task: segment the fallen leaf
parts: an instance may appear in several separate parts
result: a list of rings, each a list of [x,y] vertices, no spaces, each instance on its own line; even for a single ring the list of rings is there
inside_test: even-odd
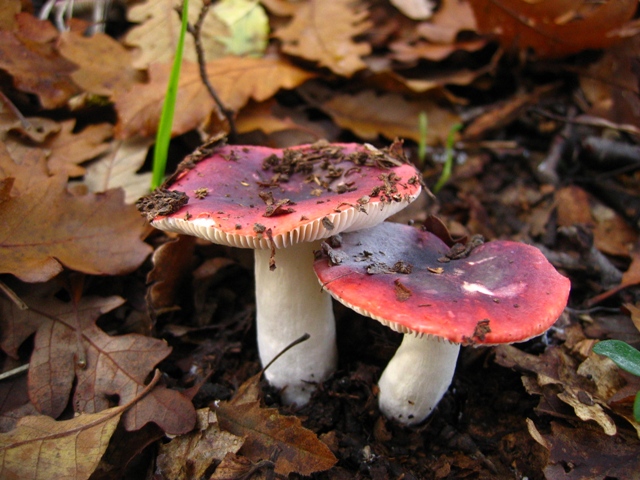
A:
[[[550,464],[544,469],[545,478],[552,479],[585,480],[610,478],[629,479],[636,478],[640,468],[640,457],[637,453],[640,446],[640,441],[627,434],[620,433],[613,443],[608,436],[593,428],[588,428],[583,424],[576,428],[570,427],[557,422],[551,422],[551,434],[543,435],[550,448]]]
[[[149,148],[154,143],[152,139],[141,137],[133,137],[123,141],[112,142],[109,147],[109,151],[96,160],[87,165],[84,177],[83,184],[87,186],[90,192],[99,193],[115,188],[122,188],[125,193],[125,203],[132,204],[139,198],[150,191],[152,172],[136,173],[143,165],[147,157]]]
[[[62,121],[60,131],[53,136],[48,138],[41,146],[50,151],[48,159],[48,168],[51,174],[62,173],[72,177],[84,174],[85,169],[78,165],[92,159],[104,153],[109,149],[109,145],[106,141],[113,136],[113,128],[111,124],[105,123],[88,126],[78,133],[74,133],[75,120]]]
[[[37,305],[37,309],[20,310],[11,302],[0,298],[0,323],[3,327],[0,336],[0,344],[7,355],[16,356],[20,345],[35,332],[34,348],[31,355],[29,373],[29,395],[32,402],[40,412],[55,418],[61,414],[68,404],[69,396],[74,385],[73,406],[77,412],[93,413],[109,408],[112,396],[117,395],[120,405],[130,403],[145,390],[147,377],[156,365],[170,354],[171,348],[160,340],[136,334],[130,334],[114,337],[108,335],[94,324],[98,317],[122,304],[124,300],[119,297],[97,298],[82,298],[77,306],[51,297],[27,297],[23,299],[27,304]],[[189,431],[195,422],[195,412],[189,400],[176,391],[157,386],[132,406],[124,416],[125,428],[135,430],[150,422],[156,423],[167,433],[179,434]]]
[[[0,30],[8,31],[12,31],[16,26],[16,21],[15,17],[21,10],[21,0],[3,0],[3,7],[0,11]]]
[[[123,201],[124,193],[120,190],[113,190],[97,195],[72,195],[66,189],[66,175],[56,175],[32,186],[28,191],[7,200],[0,205],[0,273],[10,273],[27,282],[41,282],[46,281],[61,272],[64,266],[83,273],[118,275],[131,271],[138,267],[150,252],[151,248],[140,239],[144,226],[134,206],[125,205]]]
[[[157,312],[174,306],[177,302],[176,298],[181,286],[192,272],[193,266],[193,257],[196,238],[190,235],[181,235],[168,241],[156,249],[152,256],[153,269],[147,275],[146,281],[149,286],[146,297],[148,307],[151,312]]]
[[[313,432],[302,427],[301,420],[297,417],[280,415],[276,408],[261,408],[258,401],[239,404],[232,404],[228,402],[221,402],[216,411],[219,423],[221,428],[238,436],[245,437],[245,442],[241,450],[243,455],[254,461],[270,458],[276,448],[280,451],[275,461],[275,473],[284,476],[294,473],[307,476],[315,472],[327,470],[335,465],[337,459],[325,444],[321,442]]]
[[[249,100],[263,101],[271,97],[280,89],[293,89],[315,75],[298,68],[283,59],[270,58],[226,57],[206,63],[206,70],[210,81],[226,108],[237,110],[244,106]],[[151,136],[156,132],[171,66],[167,64],[152,64],[149,70],[150,82],[146,84],[138,84],[126,93],[116,96],[116,106],[119,116],[119,121],[116,127],[117,135],[121,138],[127,138],[137,134],[144,136]],[[181,71],[175,115],[171,135],[178,135],[199,127],[216,108],[214,103],[202,82],[197,64],[185,62]]]
[[[582,0],[518,0],[514,1],[496,0],[470,0],[476,17],[479,32],[496,36],[504,48],[510,50],[520,50],[533,49],[539,58],[557,58],[589,49],[606,48],[621,40],[616,31],[632,18],[637,8],[637,2],[633,0],[610,0],[595,3]]]
[[[371,46],[364,42],[354,42],[353,39],[366,32],[371,26],[366,8],[349,0],[337,0],[329,2],[321,0],[308,0],[290,4],[292,19],[287,25],[277,28],[273,35],[282,42],[282,51],[287,54],[314,61],[340,75],[348,77],[367,66],[361,58],[371,52]],[[271,2],[266,2],[267,8],[271,8]]]
[[[640,35],[635,35],[616,46],[606,50],[600,59],[589,65],[584,73],[579,76],[580,87],[588,102],[588,113],[594,116],[601,117],[617,124],[633,125],[637,126],[640,122],[640,90],[637,73],[638,52],[640,51]]]
[[[92,94],[110,97],[117,90],[125,90],[135,83],[139,76],[138,72],[133,68],[131,54],[122,44],[105,34],[97,33],[92,36],[84,36],[79,33],[70,31],[61,33],[56,47],[63,57],[77,65],[78,69],[71,73],[71,79],[85,91]]]
[[[482,39],[476,39],[474,40],[443,45],[420,41],[413,44],[409,44],[402,42],[392,42],[389,46],[393,53],[392,54],[393,59],[401,62],[410,63],[423,59],[438,62],[445,59],[455,52],[461,50],[469,52],[474,52],[479,50],[486,45],[486,40]]]
[[[0,477],[7,480],[30,479],[36,480],[63,479],[88,479],[96,468],[109,443],[110,438],[117,426],[123,411],[122,407],[116,407],[94,414],[85,414],[66,421],[58,421],[46,416],[28,416],[21,419],[13,431],[0,434]]]
[[[451,44],[455,42],[456,38],[461,31],[466,31],[477,32],[477,26],[474,14],[469,2],[464,0],[443,0],[440,7],[428,21],[422,22],[416,27],[416,32],[422,37],[433,43],[442,44]]]
[[[436,4],[430,0],[390,0],[390,3],[406,16],[414,20],[423,20],[431,17],[436,6]]]
[[[56,50],[52,40],[57,36],[57,32],[51,23],[39,20],[27,13],[19,13],[16,17],[18,24],[18,30],[14,32],[0,30],[0,69],[4,70],[13,77],[13,83],[18,90],[33,94],[38,97],[43,107],[47,109],[62,107],[74,95],[80,93],[80,88],[72,81],[71,74],[77,69],[76,65],[62,57]]]
[[[195,430],[185,435],[178,436],[170,442],[161,445],[158,454],[156,472],[164,477],[174,480],[188,480],[196,478],[205,478],[205,472],[216,462],[221,462],[228,453],[234,454],[238,452],[244,443],[242,438],[220,429],[215,413],[208,408],[197,410],[197,421]]]
[[[376,139],[379,134],[391,139],[398,137],[420,141],[420,135],[418,118],[421,112],[426,113],[428,121],[427,140],[429,144],[444,143],[453,125],[459,122],[459,118],[451,112],[427,100],[410,102],[400,95],[396,94],[387,94],[377,95],[373,90],[364,90],[354,95],[339,94],[322,104],[321,108],[340,126],[350,130],[363,139],[370,140]]]
[[[463,135],[465,139],[472,140],[476,140],[482,137],[489,132],[494,131],[507,125],[513,121],[521,115],[524,109],[538,102],[547,94],[555,89],[556,85],[542,85],[527,93],[519,93],[489,109],[483,114],[474,119],[464,130]]]
[[[49,175],[46,151],[41,148],[36,148],[8,138],[6,142],[0,141],[0,178],[12,178],[11,196],[17,196],[28,191],[40,182],[48,179]]]
[[[214,4],[205,17],[202,27],[201,36],[204,58],[208,61],[234,54],[248,54],[259,55],[263,53],[268,39],[268,22],[262,6],[257,1],[234,1],[226,0]],[[133,65],[136,69],[145,69],[154,63],[169,63],[173,61],[180,30],[180,18],[176,10],[183,3],[179,0],[165,0],[161,2],[154,0],[148,0],[128,8],[127,14],[128,20],[138,24],[129,30],[125,38],[125,44],[136,48]],[[183,53],[184,61],[197,62],[197,56],[193,37],[187,33]],[[191,0],[189,4],[189,21],[191,25],[195,24],[204,2],[200,0]]]
[[[209,479],[210,480],[233,480],[245,478],[250,478],[254,480],[262,480],[263,476],[256,477],[256,473],[257,473],[254,462],[253,462],[247,458],[232,453],[228,453],[216,468],[216,469]]]

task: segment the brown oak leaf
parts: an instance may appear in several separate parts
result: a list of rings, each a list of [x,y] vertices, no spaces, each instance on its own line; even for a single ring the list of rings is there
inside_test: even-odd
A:
[[[279,58],[225,57],[207,63],[206,68],[209,79],[226,108],[237,110],[241,108],[251,99],[262,101],[272,97],[280,88],[291,89],[315,76]],[[129,91],[121,95],[117,95],[115,100],[119,118],[116,130],[118,137],[127,138],[136,134],[149,136],[155,133],[159,120],[171,68],[171,64],[152,64],[149,69],[150,83],[136,85]],[[178,135],[198,127],[206,120],[216,108],[200,77],[197,64],[190,62],[184,62],[181,70],[172,135]]]
[[[245,437],[245,442],[241,451],[243,455],[254,461],[270,458],[275,450],[279,450],[275,463],[275,473],[286,476],[292,473],[308,476],[315,472],[327,470],[334,466],[337,460],[333,454],[325,444],[319,440],[315,433],[303,427],[298,417],[281,415],[275,408],[261,408],[258,401],[239,404],[228,402],[221,402],[216,411],[220,427],[229,432],[241,437]]]
[[[371,52],[371,46],[364,42],[354,42],[353,39],[367,31],[371,26],[366,8],[350,0],[336,0],[331,2],[320,0],[310,0],[303,2],[289,3],[293,18],[288,24],[277,29],[273,35],[283,42],[282,49],[285,53],[314,61],[340,75],[348,77],[367,66],[361,58]],[[268,9],[272,9],[272,1],[265,2]],[[280,7],[273,5],[273,11]]]
[[[533,2],[522,0],[515,1],[495,0],[475,0],[470,2],[475,14],[479,32],[495,36],[503,47],[510,50],[531,48],[541,58],[557,58],[589,49],[605,48],[619,42],[622,36],[617,30],[632,18],[637,8],[637,2],[633,0],[625,0],[598,2],[586,2],[582,0],[541,0]]]
[[[134,206],[124,204],[123,190],[110,190],[102,194],[74,195],[66,190],[67,179],[65,175],[57,175],[38,182],[19,196],[12,197],[0,204],[0,273],[10,273],[27,282],[43,282],[62,272],[63,266],[85,273],[118,275],[131,271],[138,267],[150,252],[151,248],[140,239],[144,227]]]
[[[58,50],[63,57],[80,67],[70,75],[73,81],[87,92],[90,93],[109,97],[117,90],[126,90],[138,79],[139,73],[133,68],[131,54],[123,45],[107,35],[98,32],[89,38],[76,32],[65,32],[60,35]]]
[[[12,76],[15,87],[19,90],[36,95],[44,108],[50,109],[64,106],[69,99],[81,91],[71,78],[71,74],[77,69],[76,65],[62,57],[55,48],[55,40],[57,32],[51,23],[39,20],[27,13],[20,13],[16,16],[18,27],[16,32],[0,31],[0,69],[4,70]]]
[[[144,391],[146,378],[156,365],[170,354],[171,348],[164,341],[136,334],[109,336],[94,324],[98,317],[122,304],[124,299],[117,297],[100,298],[96,297],[82,298],[78,304],[68,303],[50,297],[24,297],[26,304],[37,305],[37,309],[21,310],[8,300],[0,299],[0,345],[7,354],[16,357],[18,348],[26,338],[35,332],[34,348],[30,359],[29,378],[29,394],[31,401],[41,413],[57,418],[67,406],[74,380],[76,384],[73,396],[73,405],[77,412],[94,413],[110,407],[115,395],[121,405],[131,402]],[[125,427],[129,430],[137,430],[149,422],[157,423],[166,433],[179,434],[191,430],[195,422],[195,411],[190,401],[180,393],[157,385],[152,391],[128,410],[124,417]]]
[[[119,422],[123,409],[116,407],[94,414],[85,414],[66,421],[58,421],[46,416],[28,416],[21,419],[15,429],[7,433],[0,434],[0,478],[9,480],[28,479],[38,480],[53,479],[88,479],[98,465]]]

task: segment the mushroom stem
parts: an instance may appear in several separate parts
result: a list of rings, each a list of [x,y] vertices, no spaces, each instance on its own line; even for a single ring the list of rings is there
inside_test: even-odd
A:
[[[396,353],[383,372],[378,384],[380,390],[379,399],[379,408],[384,415],[406,425],[412,425],[420,423],[431,413],[451,384],[454,373],[460,345],[431,335],[418,336],[413,334],[405,334],[402,342]]]
[[[261,361],[264,366],[293,341],[305,333],[311,335],[308,340],[287,352],[266,370],[265,375],[270,384],[283,390],[281,397],[284,403],[302,405],[308,402],[316,384],[326,379],[335,369],[337,362],[336,330],[330,295],[321,290],[312,267],[314,249],[319,249],[319,242],[303,242],[278,250],[275,256],[276,268],[272,272],[269,267],[270,249],[255,250],[255,272],[258,346]]]

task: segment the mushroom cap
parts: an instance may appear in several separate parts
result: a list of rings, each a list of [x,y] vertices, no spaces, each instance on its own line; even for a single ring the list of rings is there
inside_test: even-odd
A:
[[[314,269],[322,285],[334,298],[359,313],[377,320],[399,332],[432,335],[465,344],[497,344],[524,341],[545,332],[558,318],[566,305],[571,281],[558,273],[537,248],[513,241],[492,241],[473,248],[467,257],[443,262],[443,258],[451,249],[435,235],[408,226],[387,222],[370,229],[344,234],[341,246],[334,248],[324,246],[325,253],[314,262]]]
[[[163,198],[153,200],[154,213],[148,214],[153,226],[159,229],[198,236],[219,244],[239,247],[265,249],[270,247],[283,248],[299,242],[316,240],[345,231],[373,226],[405,207],[419,195],[421,188],[418,171],[407,162],[398,143],[384,150],[358,144],[333,144],[320,142],[282,150],[256,146],[222,146],[201,160],[186,162],[170,180],[161,196],[180,195],[186,200],[168,213],[157,208]]]

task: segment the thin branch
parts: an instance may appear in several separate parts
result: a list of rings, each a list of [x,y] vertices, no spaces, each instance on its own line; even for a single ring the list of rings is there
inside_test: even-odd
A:
[[[228,138],[230,143],[234,143],[237,136],[237,131],[234,118],[235,112],[225,106],[215,90],[209,79],[206,69],[206,62],[204,49],[201,36],[202,28],[204,20],[213,2],[209,1],[205,1],[200,11],[195,25],[188,24],[187,29],[194,39],[198,62],[199,70],[202,81],[210,95],[225,118],[229,127]]]

